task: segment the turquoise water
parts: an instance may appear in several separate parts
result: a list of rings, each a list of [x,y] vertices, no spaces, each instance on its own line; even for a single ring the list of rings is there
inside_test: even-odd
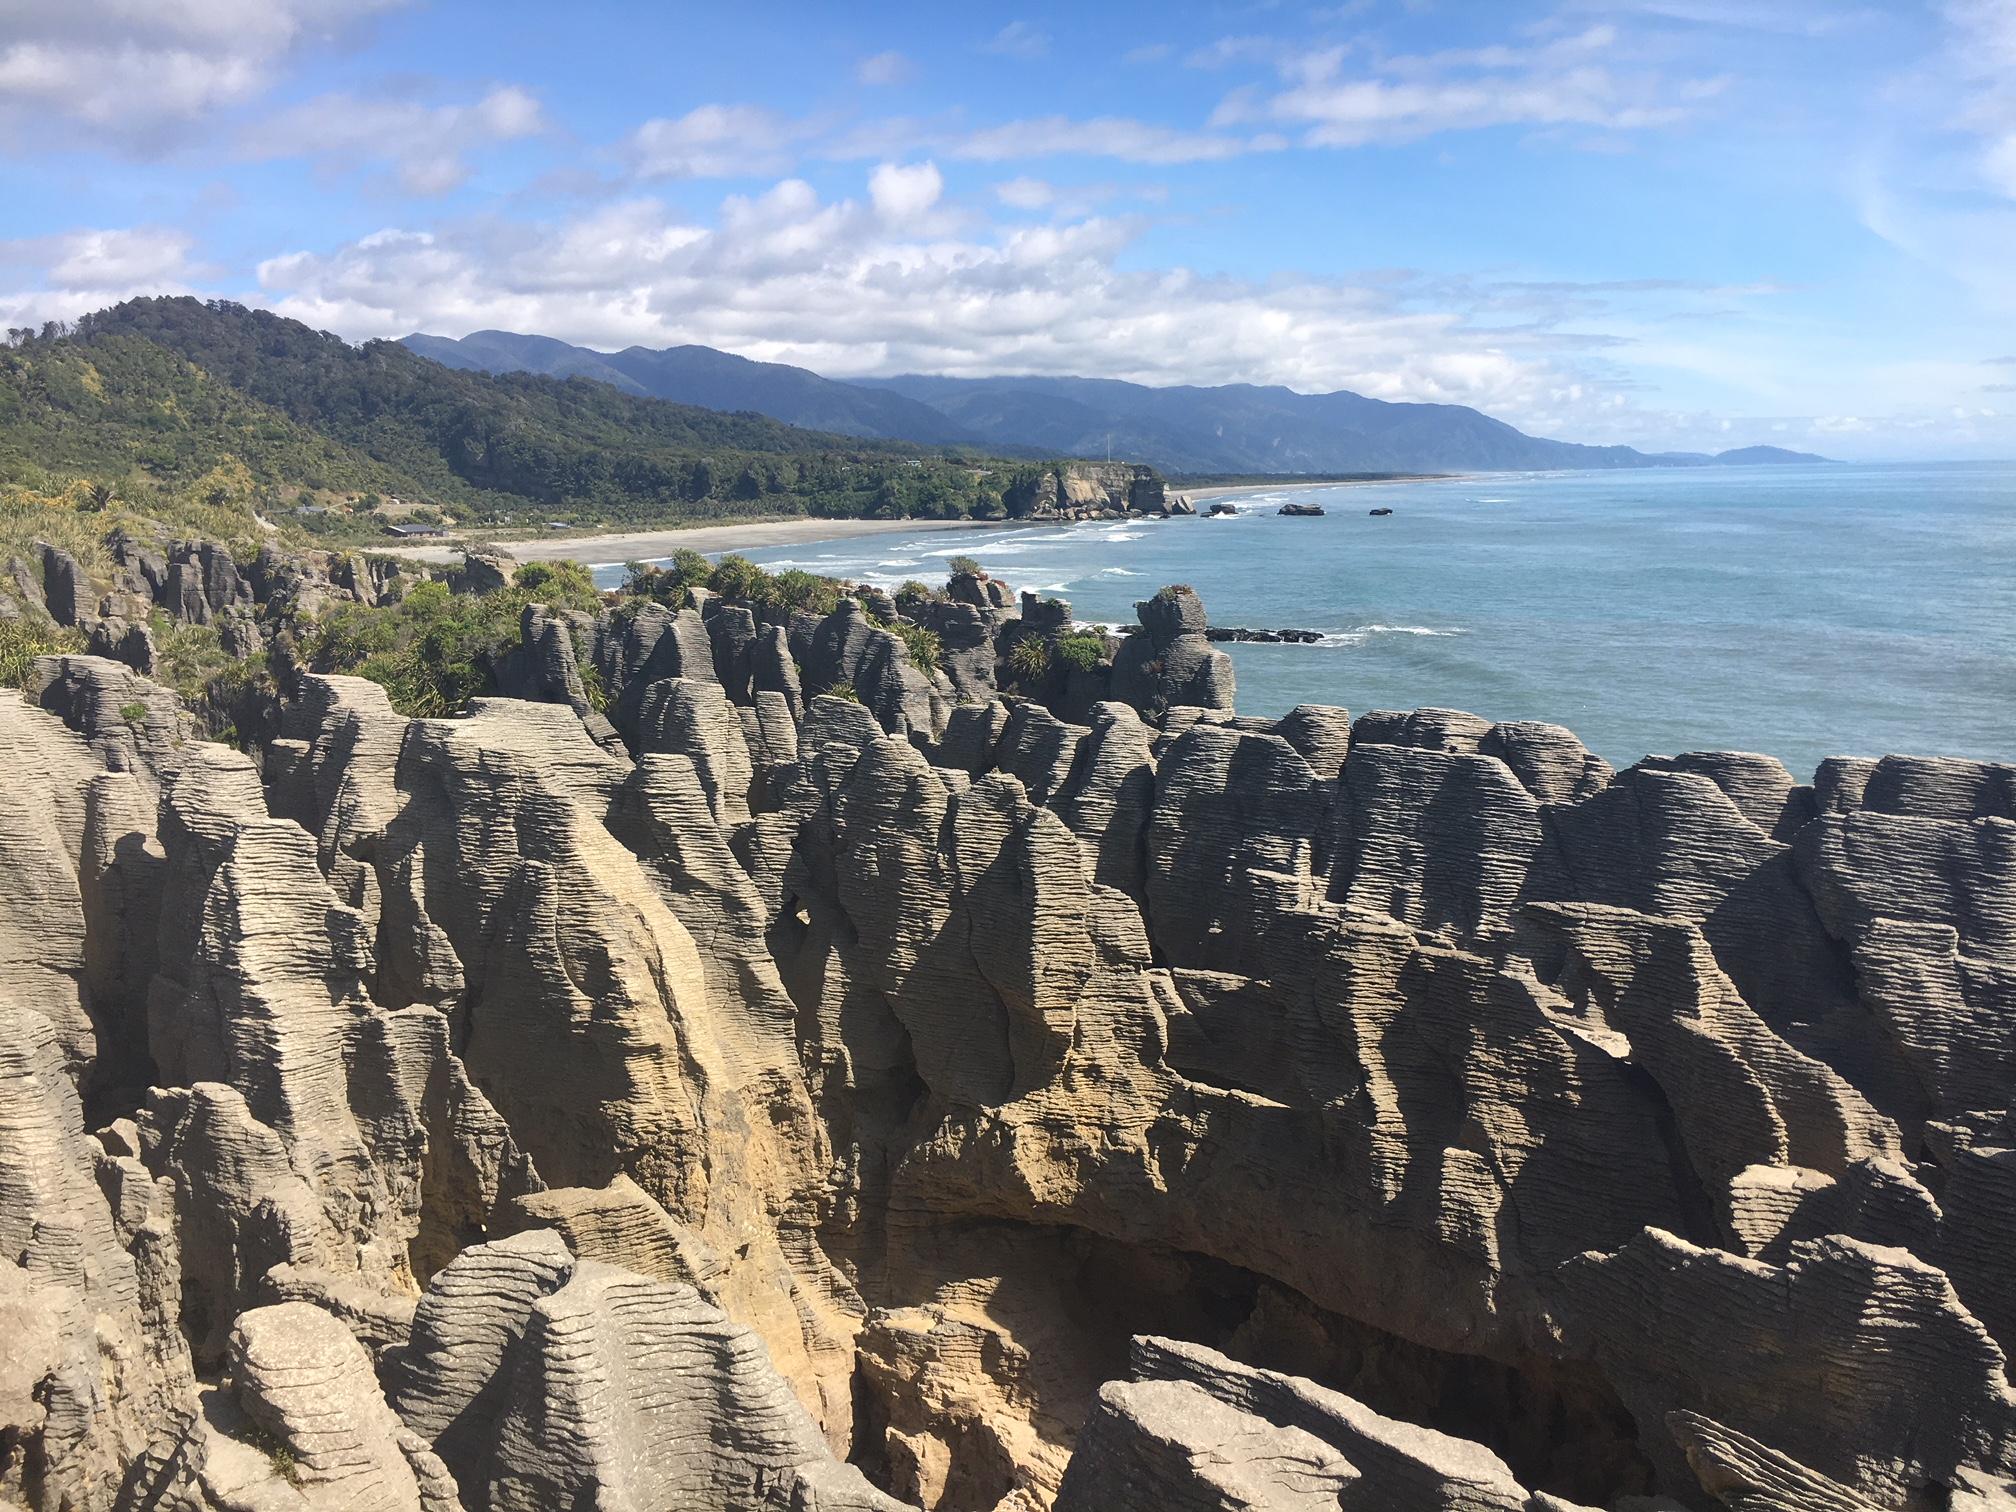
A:
[[[1016,587],[1069,598],[1079,620],[1131,623],[1133,602],[1166,582],[1194,585],[1216,624],[1321,629],[1323,645],[1233,646],[1241,712],[1274,716],[1305,700],[1365,709],[1452,705],[1498,719],[1542,719],[1566,725],[1619,767],[1648,754],[1719,747],[1773,753],[1803,776],[1825,755],[1906,752],[2016,760],[2016,463],[1651,470],[1630,473],[1485,475],[1438,482],[1243,494],[1237,518],[882,535],[748,552],[755,561],[892,584],[910,577],[942,582],[945,557],[968,553]],[[1282,518],[1274,512],[1290,499],[1324,504],[1324,518]]]

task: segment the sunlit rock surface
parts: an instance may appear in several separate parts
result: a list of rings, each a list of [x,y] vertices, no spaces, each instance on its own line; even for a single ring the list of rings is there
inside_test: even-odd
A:
[[[947,653],[927,672],[874,601],[820,619],[719,602],[578,621],[528,610],[500,688],[459,720],[405,720],[371,682],[299,675],[255,753],[199,741],[173,694],[103,657],[48,658],[0,709],[0,1493],[36,1508],[967,1509],[1730,1507],[1824,1512],[2005,1506],[2016,1482],[2016,1124],[2016,769],[1904,757],[1828,763],[1809,785],[1753,754],[1681,752],[1614,773],[1561,728],[1432,709],[1238,718],[1193,594],[1171,590],[1056,704],[997,700],[1012,645],[1068,629],[1068,614],[972,576],[937,607]],[[366,572],[189,552],[117,558],[130,586],[212,620],[395,591]]]

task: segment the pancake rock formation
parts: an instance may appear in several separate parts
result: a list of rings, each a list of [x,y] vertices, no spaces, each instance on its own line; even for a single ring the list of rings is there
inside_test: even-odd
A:
[[[2016,766],[1905,757],[1830,761],[1806,784],[1764,756],[1689,751],[1613,771],[1562,728],[1432,709],[1243,718],[1196,595],[1166,588],[1124,636],[1074,627],[1068,607],[967,572],[908,617],[938,632],[935,658],[870,594],[823,616],[719,599],[568,616],[528,607],[489,696],[457,718],[406,719],[376,683],[293,669],[247,750],[212,743],[132,655],[45,657],[0,715],[0,1499],[46,1512],[360,1508],[392,1511],[1157,1512],[1161,1509],[1917,1511],[2016,1505]],[[121,544],[123,591],[266,645],[291,617],[399,592],[376,568]],[[52,552],[30,584],[73,621],[105,622],[75,561]]]

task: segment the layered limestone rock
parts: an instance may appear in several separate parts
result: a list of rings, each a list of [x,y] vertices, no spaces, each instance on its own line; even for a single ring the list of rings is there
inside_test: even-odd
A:
[[[1193,594],[1158,593],[1114,656],[1109,699],[993,700],[1004,645],[1066,628],[1069,610],[954,580],[965,667],[919,672],[880,600],[820,617],[713,601],[578,622],[528,609],[502,697],[451,720],[405,720],[373,683],[301,675],[257,760],[195,739],[171,694],[98,657],[48,659],[29,698],[0,704],[0,1217],[7,1319],[0,1487],[44,1508],[250,1506],[892,1508],[891,1495],[938,1512],[1149,1507],[1623,1508],[1642,1496],[1759,1509],[1990,1507],[2016,1483],[2015,1339],[2016,779],[2004,765],[1905,759],[1828,763],[1809,787],[1764,756],[1689,751],[1613,772],[1560,727],[1433,709],[1240,718]],[[216,622],[310,580],[135,547],[117,559],[131,592],[177,592]],[[613,735],[580,695],[584,659],[612,695]]]
[[[1153,598],[1135,605],[1142,630],[1125,638],[1114,658],[1110,685],[1112,698],[1129,704],[1146,717],[1158,721],[1171,709],[1180,706],[1229,711],[1234,705],[1235,681],[1230,657],[1212,647],[1203,633],[1209,623],[1200,599],[1189,587],[1178,586],[1163,589]]]
[[[11,993],[0,995],[0,1278],[0,1484],[45,1508],[111,1508],[128,1465],[193,1407],[194,1390],[189,1352],[177,1330],[177,1242],[167,1194],[134,1159],[85,1139],[81,1104],[68,1074],[54,1025]]]
[[[1149,1512],[1153,1509],[1224,1509],[1405,1512],[1571,1512],[1566,1502],[1522,1488],[1504,1462],[1475,1444],[1383,1417],[1349,1397],[1298,1378],[1248,1368],[1210,1349],[1146,1336],[1134,1342],[1131,1380],[1103,1386],[1055,1504],[1060,1512]]]
[[[595,1188],[627,1175],[707,1247],[742,1259],[721,1289],[764,1325],[780,1366],[840,1444],[849,1420],[846,1343],[861,1304],[807,1238],[822,1196],[820,1137],[797,1065],[794,1014],[762,945],[765,909],[727,842],[748,804],[751,763],[741,728],[718,695],[681,703],[682,679],[649,684],[650,739],[687,750],[646,753],[636,767],[600,749],[568,709],[488,700],[468,720],[419,722],[407,728],[393,788],[368,815],[382,827],[339,839],[334,849],[369,855],[380,904],[378,975],[451,1015],[468,1071],[548,1182]],[[709,766],[710,794],[695,762],[711,753],[734,768]]]
[[[535,1231],[467,1251],[441,1273],[416,1317],[412,1341],[394,1372],[393,1399],[400,1413],[446,1462],[471,1512],[535,1512],[592,1505],[660,1512],[702,1506],[756,1512],[890,1512],[902,1505],[877,1492],[853,1469],[834,1462],[814,1423],[769,1364],[759,1340],[687,1287],[574,1256],[551,1232]]]
[[[377,1512],[459,1512],[459,1502],[439,1460],[393,1413],[380,1392],[366,1352],[333,1315],[306,1302],[291,1302],[244,1312],[233,1329],[230,1366],[239,1402],[250,1422],[263,1430],[292,1471],[286,1477],[309,1507]]]

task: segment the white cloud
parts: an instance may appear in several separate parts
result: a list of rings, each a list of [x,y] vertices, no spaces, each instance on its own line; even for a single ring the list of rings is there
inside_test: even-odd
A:
[[[1980,137],[1977,168],[1989,187],[2007,198],[2016,199],[2016,0],[1948,0],[1942,10],[1951,30],[1950,70],[1959,77],[1961,106],[1956,124]]]
[[[1281,38],[1259,35],[1234,35],[1219,38],[1186,54],[1183,61],[1185,67],[1202,70],[1216,70],[1240,64],[1259,63],[1274,66],[1283,64],[1300,51],[1297,46]]]
[[[5,7],[5,41],[0,43],[0,123],[23,138],[109,143],[149,151],[216,112],[251,102],[271,85],[288,55],[303,44],[328,38],[372,13],[391,8],[402,0],[76,0],[17,0]]]
[[[869,86],[893,86],[909,82],[916,74],[915,64],[901,52],[891,50],[878,53],[863,59],[856,67],[856,82]]]
[[[951,155],[971,160],[996,161],[1052,156],[1103,156],[1136,163],[1165,165],[1227,159],[1286,145],[1272,134],[1254,137],[1187,131],[1124,117],[1080,119],[1054,115],[1014,121],[973,132],[950,145]]]
[[[984,50],[991,53],[1024,61],[1034,61],[1047,55],[1051,45],[1051,37],[1024,20],[1014,20],[1005,25],[985,46]]]
[[[877,212],[889,221],[906,221],[913,220],[936,205],[943,192],[943,178],[935,164],[928,161],[914,166],[880,165],[872,173],[869,182],[870,197]]]
[[[1659,21],[1737,32],[1751,32],[1817,38],[1863,24],[1879,14],[1873,7],[1852,5],[1842,0],[1573,0],[1568,9],[1614,15],[1621,10]]]
[[[1028,210],[1040,209],[1050,204],[1055,197],[1055,191],[1047,181],[1027,176],[1018,177],[995,184],[994,192],[999,202],[1014,208]]]
[[[252,159],[318,157],[344,167],[380,162],[392,163],[400,188],[415,196],[439,195],[459,186],[468,173],[467,152],[542,133],[547,127],[539,101],[516,86],[500,86],[467,105],[431,105],[409,100],[361,98],[342,94],[325,95],[264,120],[244,135],[243,152]]]
[[[1284,87],[1272,92],[1249,88],[1230,93],[1213,114],[1211,125],[1221,127],[1265,121],[1300,127],[1304,146],[1353,147],[1374,143],[1408,141],[1443,132],[1510,126],[1591,128],[1605,132],[1636,131],[1679,123],[1719,92],[1724,81],[1711,77],[1668,81],[1652,73],[1619,69],[1609,59],[1619,39],[1614,26],[1600,25],[1532,47],[1499,45],[1427,55],[1389,57],[1353,74],[1345,73],[1346,48],[1286,56],[1281,65]]]
[[[736,177],[780,171],[789,165],[793,148],[816,129],[808,122],[795,121],[760,106],[704,104],[677,118],[658,118],[646,122],[633,133],[628,144],[633,162],[640,176],[680,178]]]
[[[1661,312],[1709,309],[1776,291],[1663,280],[1560,283],[1452,279],[1391,271],[1359,277],[1211,278],[1181,267],[1140,267],[1142,220],[1100,213],[988,224],[970,209],[948,209],[932,165],[882,165],[867,175],[859,198],[827,199],[798,178],[726,200],[704,225],[649,196],[597,207],[553,224],[527,225],[487,216],[432,229],[394,226],[327,249],[289,251],[260,263],[255,301],[352,338],[497,327],[540,332],[602,348],[696,342],[844,376],[910,371],[1081,374],[1155,383],[1280,383],[1309,392],[1344,387],[1379,398],[1468,403],[1531,431],[1582,440],[1715,449],[1767,438],[1836,455],[2009,450],[2016,420],[1981,412],[1981,380],[2003,364],[1843,371],[1820,389],[1782,384],[1832,418],[1817,421],[1758,406],[1745,418],[1659,408],[1642,386],[1645,372],[1769,369],[1771,348],[1746,349],[1719,326],[1651,337]],[[190,237],[174,229],[136,228],[0,243],[0,325],[72,317],[131,294],[205,289],[247,298],[192,263]],[[1631,374],[1610,365],[1628,352]]]
[[[194,242],[187,233],[170,228],[139,227],[119,229],[86,229],[49,236],[0,242],[0,268],[39,270],[47,284],[54,289],[103,292],[187,281],[193,272],[188,258]]]
[[[1468,403],[1534,433],[1578,440],[1714,450],[1766,440],[1842,456],[2009,450],[2016,422],[1980,414],[1982,364],[1883,371],[1850,363],[1817,387],[1761,332],[1746,347],[1741,324],[1692,325],[1680,317],[1780,292],[1673,280],[1562,283],[1467,280],[1392,272],[1356,277],[1211,278],[1181,267],[1139,267],[1143,220],[1101,213],[988,224],[969,207],[954,212],[921,168],[884,165],[869,173],[858,198],[827,199],[798,178],[726,200],[706,225],[645,196],[550,226],[516,226],[485,218],[449,230],[386,232],[330,250],[271,259],[260,271],[264,299],[283,312],[353,337],[496,327],[536,331],[601,348],[695,342],[844,377],[904,371],[1079,374],[1155,383],[1280,383],[1306,392],[1345,388],[1380,398]],[[1647,374],[1734,371],[1763,374],[1722,413],[1662,407]],[[1812,402],[1805,419],[1786,406]]]
[[[387,231],[325,253],[301,252],[270,260],[259,270],[266,299],[282,312],[357,337],[502,326],[603,346],[696,342],[844,376],[908,370],[971,374],[1022,372],[1089,374],[1155,382],[1279,382],[1307,390],[1347,387],[1376,396],[1469,402],[1514,419],[1553,412],[1570,383],[1541,337],[1478,328],[1452,309],[1420,307],[1402,290],[1335,279],[1210,279],[1180,268],[1133,270],[1122,265],[1144,224],[1110,215],[986,228],[969,218],[956,234],[932,216],[943,188],[935,167],[879,166],[863,200],[824,200],[806,182],[786,178],[761,195],[728,197],[711,227],[694,226],[647,198],[552,227],[515,227],[485,219],[452,232]]]
[[[50,320],[68,320],[135,295],[190,292],[192,285],[215,272],[191,263],[192,237],[174,228],[146,227],[85,229],[50,236],[0,241],[0,276],[17,287],[0,289],[0,325],[38,324]]]

